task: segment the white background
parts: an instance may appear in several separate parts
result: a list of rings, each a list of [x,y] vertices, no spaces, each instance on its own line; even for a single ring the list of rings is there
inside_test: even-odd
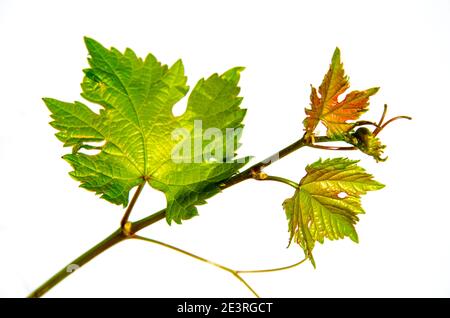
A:
[[[71,168],[59,157],[69,151],[52,135],[56,132],[48,125],[49,113],[40,98],[45,96],[71,101],[79,99],[82,70],[87,66],[83,35],[94,37],[106,46],[131,47],[141,56],[151,52],[168,65],[182,57],[191,88],[199,78],[239,65],[247,66],[241,81],[243,104],[248,110],[240,154],[262,158],[296,140],[302,133],[303,108],[309,103],[310,84],[318,85],[327,69],[335,46],[340,46],[345,67],[354,89],[382,86],[365,118],[378,119],[384,103],[390,104],[390,115],[409,114],[414,121],[399,121],[381,134],[389,160],[379,164],[359,153],[341,153],[304,149],[271,166],[267,172],[298,180],[302,177],[305,165],[321,157],[344,155],[363,160],[360,164],[388,186],[381,191],[370,193],[363,200],[366,211],[358,225],[360,245],[347,240],[318,245],[315,250],[316,270],[309,264],[280,273],[247,275],[248,280],[262,296],[276,297],[347,296],[368,297],[450,296],[450,233],[448,137],[450,73],[450,1],[120,1],[10,1],[0,0],[0,297],[24,297],[55,272],[115,229],[124,211],[82,189],[67,174]],[[209,200],[209,204],[200,208],[200,216],[179,226],[162,222],[145,230],[143,234],[166,241],[210,259],[238,269],[252,269],[287,265],[300,259],[302,254],[298,247],[286,248],[288,237],[286,220],[280,203],[293,193],[287,185],[247,181]],[[148,243],[129,241],[113,248],[84,267],[47,294],[52,297],[105,296],[191,296],[251,297],[251,293],[227,273],[174,252]],[[164,195],[147,187],[132,216],[135,220],[165,206]]]

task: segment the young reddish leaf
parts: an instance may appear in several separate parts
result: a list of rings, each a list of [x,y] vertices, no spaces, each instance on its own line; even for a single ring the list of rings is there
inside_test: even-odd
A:
[[[337,47],[332,58],[331,65],[322,82],[317,93],[316,88],[312,87],[310,98],[310,109],[306,108],[305,112],[307,116],[303,122],[305,127],[306,135],[312,137],[315,129],[320,121],[327,127],[327,135],[330,137],[338,137],[346,133],[353,128],[353,123],[348,121],[355,121],[366,111],[369,104],[369,97],[375,94],[380,89],[376,87],[361,91],[351,91],[341,102],[338,97],[345,92],[349,87],[349,79],[346,75],[340,59],[340,51]]]

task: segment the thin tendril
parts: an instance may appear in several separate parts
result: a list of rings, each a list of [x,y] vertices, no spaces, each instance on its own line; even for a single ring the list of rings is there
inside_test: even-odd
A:
[[[306,258],[294,264],[287,266],[267,269],[257,270],[235,270],[197,255],[182,249],[166,243],[153,239],[137,235],[134,235],[129,238],[132,238],[156,244],[170,249],[193,258],[211,265],[228,272],[232,274],[236,278],[245,286],[246,286],[248,290],[252,292],[255,297],[259,298],[260,296],[240,274],[263,273],[273,272],[278,271],[290,269],[295,267],[301,264],[307,260]]]

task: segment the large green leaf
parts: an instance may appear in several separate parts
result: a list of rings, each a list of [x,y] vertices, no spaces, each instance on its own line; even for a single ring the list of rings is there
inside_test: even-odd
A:
[[[296,241],[302,248],[315,267],[315,263],[312,252],[315,242],[323,243],[325,238],[332,240],[342,239],[346,236],[358,243],[358,237],[354,225],[359,221],[358,214],[364,213],[359,197],[369,191],[377,190],[385,187],[374,179],[355,163],[359,162],[343,158],[334,159],[320,160],[306,167],[307,174],[301,181],[293,197],[286,200],[283,204],[289,223],[290,241]]]
[[[64,156],[74,169],[70,175],[80,182],[82,187],[95,192],[111,203],[127,205],[130,190],[145,181],[154,188],[164,192],[167,199],[167,220],[179,223],[197,214],[196,206],[218,192],[220,183],[232,175],[247,162],[247,158],[234,159],[238,145],[239,134],[232,135],[230,147],[230,138],[219,138],[214,135],[208,141],[202,134],[210,128],[226,137],[227,130],[242,128],[242,122],[246,111],[240,108],[241,100],[238,84],[242,68],[233,68],[221,75],[215,74],[199,81],[190,94],[185,112],[177,117],[172,114],[172,107],[189,91],[181,59],[169,67],[160,63],[151,53],[143,60],[128,48],[122,53],[113,48],[107,49],[94,40],[86,38],[85,42],[90,55],[89,61],[90,67],[84,71],[85,75],[82,85],[82,95],[86,100],[103,106],[98,114],[80,102],[68,103],[49,98],[44,99],[53,119],[52,126],[59,130],[57,137],[67,146],[73,147],[72,153]],[[219,143],[230,150],[222,153],[211,151],[211,156],[205,158],[204,151]],[[187,145],[175,161],[173,155],[176,147],[180,145],[180,137],[182,145]],[[84,148],[101,150],[98,154],[90,155],[79,151]],[[102,146],[94,146],[91,142],[103,142]],[[173,135],[181,129],[184,134]],[[201,123],[201,127],[196,127],[196,123]]]

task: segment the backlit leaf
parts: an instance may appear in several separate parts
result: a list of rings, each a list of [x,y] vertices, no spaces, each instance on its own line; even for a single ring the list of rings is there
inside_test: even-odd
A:
[[[346,76],[340,57],[340,51],[337,47],[332,58],[331,64],[317,92],[316,88],[311,87],[310,104],[310,108],[306,108],[305,112],[307,116],[303,122],[307,136],[312,137],[317,126],[321,122],[327,127],[327,136],[334,138],[338,138],[351,130],[354,126],[352,122],[356,120],[366,111],[369,104],[369,97],[375,94],[380,89],[376,87],[361,91],[353,91],[349,93],[340,101],[340,96],[350,87],[348,75]]]
[[[358,215],[364,212],[359,198],[368,191],[381,189],[383,185],[374,180],[372,176],[355,163],[359,162],[343,158],[334,159],[320,160],[306,167],[307,175],[299,182],[299,187],[295,192],[294,196],[286,200],[283,204],[289,223],[290,242],[294,241],[300,245],[314,266],[315,262],[312,253],[316,241],[323,244],[325,238],[332,240],[342,239],[346,236],[358,243],[358,236],[354,226],[359,220]]]
[[[94,112],[91,108],[80,102],[68,103],[49,98],[44,99],[53,119],[52,126],[59,130],[56,135],[65,145],[73,148],[72,152],[63,157],[75,169],[69,174],[81,183],[81,187],[93,191],[112,203],[127,206],[131,188],[144,182],[165,193],[167,200],[167,220],[179,223],[197,214],[196,205],[203,204],[206,199],[219,192],[219,184],[230,177],[247,162],[248,157],[238,161],[234,159],[240,134],[231,136],[231,146],[223,140],[205,140],[203,133],[210,128],[226,137],[227,129],[235,130],[241,128],[245,112],[240,106],[241,100],[238,84],[242,67],[233,68],[221,75],[215,74],[199,81],[189,95],[186,112],[176,118],[172,113],[173,106],[185,96],[189,90],[181,59],[170,67],[161,64],[151,53],[143,60],[128,48],[123,54],[114,48],[107,49],[94,40],[86,38],[85,42],[90,55],[89,62],[90,68],[86,69],[82,85],[82,97],[102,107],[99,113]],[[227,146],[229,151],[223,151],[218,159],[204,158],[204,151],[213,141]],[[188,151],[183,152],[177,162],[173,160],[174,149],[180,144],[179,135],[174,138],[173,133],[181,129],[185,134],[182,139]],[[82,154],[81,149],[99,149],[99,154]],[[90,142],[98,142],[101,146],[93,146]],[[196,130],[195,122],[202,126]]]

